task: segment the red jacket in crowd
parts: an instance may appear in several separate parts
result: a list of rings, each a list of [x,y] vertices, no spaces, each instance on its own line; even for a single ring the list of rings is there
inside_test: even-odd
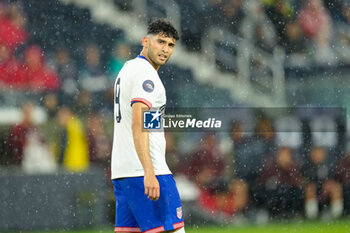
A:
[[[28,35],[24,28],[18,27],[14,25],[11,21],[11,20],[6,17],[1,17],[0,20],[0,44],[2,44],[6,46],[12,50],[16,47],[23,44],[27,41]]]
[[[26,85],[29,90],[36,91],[54,90],[58,89],[60,84],[59,79],[56,73],[52,70],[47,67],[44,60],[43,52],[39,46],[34,45],[28,48],[25,52],[24,57],[23,74]]]
[[[0,62],[0,81],[5,87],[13,89],[24,89],[26,85],[26,81],[25,81],[23,73],[23,69],[21,65],[18,60],[14,57],[12,57],[7,60],[2,62]]]
[[[270,188],[269,186],[275,186],[276,188],[282,186],[286,186],[297,187],[301,185],[302,181],[302,176],[299,170],[295,165],[294,163],[291,163],[282,167],[279,163],[277,158],[274,158],[268,165],[265,170],[261,173],[260,181],[265,187]]]

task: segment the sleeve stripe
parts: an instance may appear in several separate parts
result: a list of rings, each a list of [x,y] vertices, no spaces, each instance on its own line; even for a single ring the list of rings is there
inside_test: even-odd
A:
[[[152,107],[151,101],[150,103],[148,100],[147,100],[143,98],[133,98],[131,101],[131,105],[136,102],[141,102],[147,105],[149,109],[150,108]]]

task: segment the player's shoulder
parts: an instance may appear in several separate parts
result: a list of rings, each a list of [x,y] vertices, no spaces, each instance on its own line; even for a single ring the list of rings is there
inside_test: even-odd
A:
[[[137,67],[138,69],[138,70],[142,69],[146,71],[152,71],[152,67],[154,71],[154,69],[147,60],[146,60],[142,58],[137,57],[133,59],[132,59],[128,61],[127,60],[128,65],[129,65],[133,67]]]
[[[141,78],[141,79],[145,78],[152,79],[156,79],[159,77],[157,72],[150,63],[146,60],[145,59],[136,57],[137,58],[127,61],[128,65],[128,70],[130,70],[136,77],[134,78]]]

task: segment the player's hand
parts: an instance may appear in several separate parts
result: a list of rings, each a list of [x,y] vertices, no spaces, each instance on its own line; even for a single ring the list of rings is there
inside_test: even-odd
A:
[[[144,179],[145,194],[150,200],[157,201],[159,198],[160,194],[160,190],[159,183],[155,175],[146,175],[145,174]]]

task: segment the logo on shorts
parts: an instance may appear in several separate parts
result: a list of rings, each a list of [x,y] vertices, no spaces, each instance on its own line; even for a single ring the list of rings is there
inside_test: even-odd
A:
[[[179,207],[175,210],[177,210],[177,216],[180,220],[182,217],[182,207]]]
[[[153,92],[154,88],[154,85],[153,81],[149,80],[145,80],[143,83],[143,85],[142,85],[144,90],[147,92]]]
[[[143,112],[143,128],[146,129],[160,129],[161,127],[161,113],[158,109],[157,111],[147,111]]]

